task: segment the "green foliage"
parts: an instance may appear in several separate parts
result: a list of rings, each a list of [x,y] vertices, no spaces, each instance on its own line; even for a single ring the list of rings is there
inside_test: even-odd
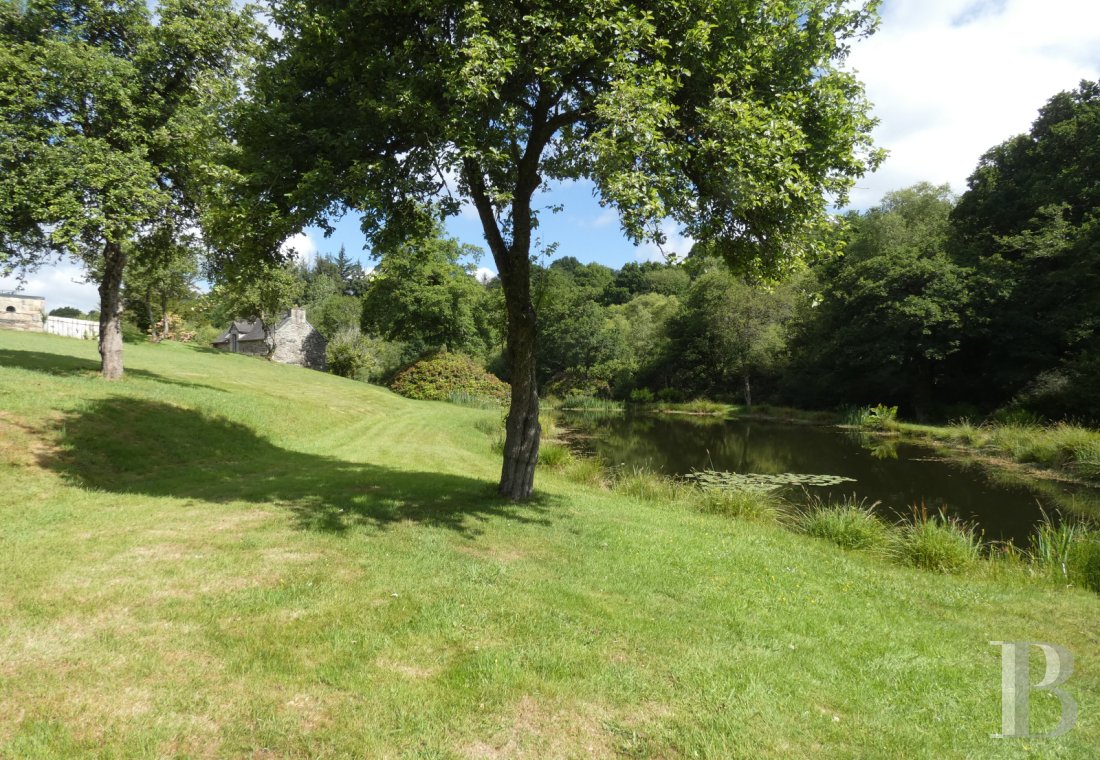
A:
[[[620,402],[599,398],[589,395],[568,395],[557,404],[559,409],[574,411],[601,412],[602,413],[623,411],[624,405]]]
[[[362,307],[360,300],[356,297],[333,293],[314,305],[307,302],[306,313],[309,321],[327,340],[331,340],[342,332],[353,329],[359,330]]]
[[[549,469],[561,471],[567,469],[572,462],[574,457],[569,448],[563,444],[550,441],[546,441],[540,446],[539,455],[539,465]]]
[[[84,313],[75,307],[66,307],[68,306],[55,308],[49,311],[48,315],[53,316],[67,318],[84,319],[85,317]]]
[[[784,359],[786,351],[786,324],[793,314],[794,292],[788,287],[755,285],[735,276],[723,265],[712,261],[693,282],[685,300],[683,310],[673,327],[669,354],[674,357],[671,372],[674,386],[701,394],[726,395],[738,388],[746,403],[751,405],[751,377],[776,370]]]
[[[500,399],[490,398],[480,395],[474,395],[464,391],[453,391],[447,395],[447,401],[454,404],[467,407],[481,409],[491,409],[500,410],[502,402]]]
[[[1071,573],[1071,579],[1093,592],[1100,593],[1100,533],[1093,531],[1088,537],[1078,541],[1070,557]]]
[[[122,338],[125,343],[141,343],[146,342],[149,338],[147,333],[131,319],[123,318],[120,323]]]
[[[409,398],[427,400],[447,400],[453,392],[503,401],[510,398],[509,386],[484,370],[468,357],[457,353],[441,352],[415,362],[396,374],[390,383],[391,390]]]
[[[740,491],[759,493],[771,493],[785,488],[815,486],[831,486],[855,480],[839,475],[783,473],[778,474],[756,473],[742,473],[722,471],[705,470],[691,473],[685,477],[706,489]]]
[[[923,183],[888,194],[880,205],[864,213],[851,212],[846,218],[849,239],[844,256],[826,261],[815,272],[821,290],[812,309],[803,309],[793,346],[799,368],[791,377],[792,392],[804,402],[815,404],[865,403],[875,398],[904,403],[918,417],[929,415],[945,360],[959,352],[970,307],[970,271],[951,260],[945,247],[950,233],[949,215],[955,202],[949,187]]]
[[[180,256],[194,269],[194,251],[183,231],[196,228],[230,149],[225,118],[242,95],[243,70],[258,31],[250,8],[237,9],[229,0],[163,0],[154,13],[143,0],[68,4],[31,0],[0,5],[0,147],[0,271],[30,268],[58,252],[81,260],[94,278],[109,283],[102,308],[113,315],[119,312],[117,284],[126,270],[171,291],[181,284],[174,276]]]
[[[343,330],[330,338],[326,346],[326,361],[329,371],[341,377],[359,379],[377,368],[374,357],[371,352],[369,340],[360,333],[357,328]]]
[[[443,237],[437,229],[435,234],[408,242],[387,253],[374,271],[362,304],[362,327],[365,332],[408,343],[422,351],[445,349],[467,352],[472,355],[485,356],[495,343],[493,335],[487,343],[479,330],[478,314],[488,306],[484,288],[460,262],[463,257],[479,258],[480,249]]]
[[[811,497],[806,509],[796,515],[794,522],[798,529],[810,535],[825,539],[845,549],[869,549],[882,548],[888,545],[890,537],[890,528],[874,511],[877,503],[868,504],[863,500],[858,500],[853,496],[836,504],[824,501],[817,497]]]
[[[943,512],[932,514],[914,511],[913,521],[904,525],[895,536],[890,551],[903,563],[930,570],[948,573],[960,572],[972,566],[981,557],[982,539],[975,527]]]
[[[634,466],[630,468],[621,467],[613,470],[611,478],[612,489],[616,492],[639,500],[671,503],[683,500],[691,495],[693,486],[681,483],[651,470]]]
[[[748,490],[701,488],[692,500],[693,506],[703,512],[733,518],[761,522],[778,522],[785,518],[786,513],[781,502],[765,493]]]
[[[326,348],[326,360],[329,371],[340,376],[367,382],[381,382],[392,376],[400,366],[404,349],[401,345],[385,341],[379,338],[363,335],[356,326],[341,331],[328,341]]]
[[[1073,520],[1060,519],[1056,522],[1044,511],[1042,520],[1036,527],[1031,535],[1028,553],[1033,564],[1057,575],[1064,581],[1069,581],[1071,559],[1079,543],[1088,539],[1089,529],[1083,524]]]
[[[1067,416],[1100,421],[1100,393],[1094,378],[1100,354],[1100,333],[1095,315],[1100,312],[1100,290],[1095,285],[1100,274],[1100,192],[1095,169],[1100,163],[1100,82],[1082,81],[1076,90],[1056,94],[1041,109],[1030,130],[990,149],[980,160],[952,217],[956,233],[956,257],[978,270],[978,312],[965,355],[954,373],[963,393],[996,405],[1018,397],[1022,404],[1052,418]]]

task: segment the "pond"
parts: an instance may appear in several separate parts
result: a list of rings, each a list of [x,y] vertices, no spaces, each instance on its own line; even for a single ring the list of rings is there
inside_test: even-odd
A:
[[[768,474],[793,473],[841,476],[852,480],[832,485],[789,488],[781,493],[794,502],[806,499],[806,492],[833,499],[849,496],[880,503],[876,510],[886,518],[910,517],[914,505],[924,505],[931,514],[939,509],[980,526],[989,541],[1011,541],[1024,546],[1034,525],[1042,519],[1041,508],[1051,514],[1100,515],[1100,490],[1033,478],[948,455],[926,446],[831,427],[758,420],[634,413],[628,412],[618,415],[561,414],[572,445],[585,453],[597,455],[611,466],[643,467],[669,475],[683,475],[702,470]]]

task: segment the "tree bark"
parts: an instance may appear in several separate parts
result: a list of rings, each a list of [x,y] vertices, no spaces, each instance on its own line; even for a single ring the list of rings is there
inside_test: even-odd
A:
[[[503,238],[478,163],[472,159],[465,159],[463,169],[503,286],[507,318],[507,342],[506,353],[510,371],[511,396],[506,425],[504,460],[498,489],[499,495],[514,501],[526,501],[532,494],[540,441],[539,408],[536,371],[537,323],[530,292],[530,198],[540,181],[528,158],[521,167],[512,205],[512,239],[509,245]]]
[[[127,257],[117,242],[106,242],[103,254],[104,262],[102,279],[99,285],[100,307],[99,351],[101,356],[101,372],[103,379],[116,380],[123,378],[123,344],[121,332],[121,289],[123,273]]]
[[[534,311],[528,296],[524,304],[521,298],[508,305],[508,356],[511,378],[511,399],[506,424],[506,435],[503,467],[498,491],[501,495],[514,501],[526,500],[532,494],[540,441],[539,406],[536,377],[536,325]]]
[[[746,410],[751,412],[752,404],[751,385],[749,373],[745,373],[743,377],[744,389],[744,397]]]

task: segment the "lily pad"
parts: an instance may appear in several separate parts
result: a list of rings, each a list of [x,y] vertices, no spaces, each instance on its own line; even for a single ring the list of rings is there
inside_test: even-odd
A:
[[[685,478],[693,481],[703,487],[721,490],[737,490],[764,493],[778,490],[786,487],[797,486],[825,487],[837,485],[847,482],[855,482],[855,479],[843,476],[827,474],[810,474],[788,473],[773,474],[757,473],[742,473],[708,470],[689,473]]]

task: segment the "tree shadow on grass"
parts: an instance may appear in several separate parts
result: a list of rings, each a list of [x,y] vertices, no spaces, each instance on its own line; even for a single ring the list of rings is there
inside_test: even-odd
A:
[[[0,366],[11,366],[59,377],[98,374],[101,368],[98,361],[61,354],[4,349],[0,349]],[[204,389],[225,393],[224,389],[193,382],[171,379],[150,371],[126,367],[124,371],[126,376],[154,381],[179,387]]]
[[[548,525],[546,497],[520,505],[503,500],[487,481],[444,473],[400,470],[280,448],[241,423],[166,404],[129,398],[107,398],[69,415],[58,424],[57,448],[42,456],[41,463],[80,487],[111,492],[194,499],[216,504],[237,501],[276,505],[289,510],[300,528],[337,532],[359,525],[382,527],[395,522],[417,522],[471,534],[479,533],[477,524],[493,517]]]

